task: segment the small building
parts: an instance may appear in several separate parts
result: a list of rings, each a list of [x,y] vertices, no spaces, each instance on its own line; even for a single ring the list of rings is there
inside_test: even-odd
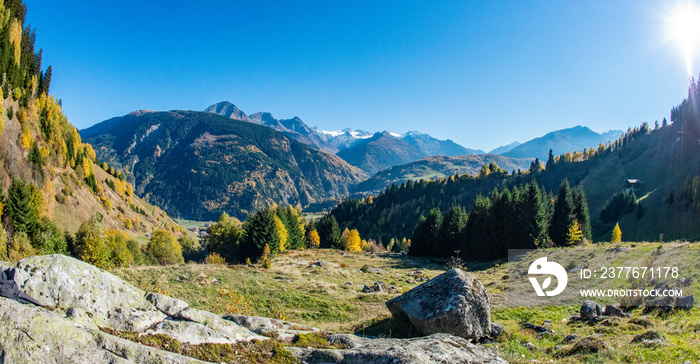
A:
[[[642,181],[638,179],[627,179],[625,184],[625,188],[628,190],[632,189],[637,190],[641,188],[642,186]]]

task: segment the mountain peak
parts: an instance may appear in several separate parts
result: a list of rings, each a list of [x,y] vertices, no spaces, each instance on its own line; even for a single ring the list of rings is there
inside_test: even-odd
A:
[[[211,105],[204,110],[204,112],[212,113],[228,117],[235,120],[246,121],[250,122],[251,121],[249,117],[232,103],[228,101],[223,101],[218,103]]]

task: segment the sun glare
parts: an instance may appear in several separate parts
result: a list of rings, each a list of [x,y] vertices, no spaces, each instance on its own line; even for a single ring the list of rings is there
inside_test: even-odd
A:
[[[694,58],[700,47],[700,10],[697,4],[688,1],[683,3],[679,3],[667,16],[668,36],[673,42],[677,43],[684,58],[686,64],[688,75],[692,76],[692,67]]]

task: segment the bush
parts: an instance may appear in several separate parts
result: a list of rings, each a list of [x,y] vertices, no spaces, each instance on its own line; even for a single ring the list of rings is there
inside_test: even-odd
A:
[[[67,242],[64,234],[46,217],[41,217],[37,224],[37,228],[32,238],[32,244],[36,251],[41,254],[65,254],[67,251]]]
[[[215,252],[214,253],[210,253],[206,258],[205,260],[205,264],[220,265],[226,265],[226,261],[222,256]]]
[[[28,257],[36,255],[36,253],[32,246],[29,238],[26,233],[22,231],[16,234],[13,238],[8,250],[8,256],[11,261],[18,261]]]
[[[137,266],[142,265],[144,265],[146,262],[145,258],[139,245],[139,243],[133,240],[129,240],[126,245],[128,250],[131,254],[133,260],[133,264]]]
[[[184,261],[182,254],[182,249],[179,243],[171,232],[166,230],[157,229],[153,233],[153,235],[149,241],[145,252],[152,254],[159,264],[164,265],[169,265],[183,263]]]
[[[0,260],[8,260],[9,256],[8,255],[8,239],[7,234],[4,228],[0,225]]]
[[[92,217],[81,225],[75,237],[75,252],[78,258],[99,268],[108,269],[112,267],[111,257],[112,253],[106,242],[104,229],[98,222],[97,217]]]
[[[114,266],[119,267],[126,267],[130,266],[134,263],[134,259],[127,245],[129,241],[129,236],[120,231],[112,230],[107,231],[107,244],[111,251],[111,261]]]

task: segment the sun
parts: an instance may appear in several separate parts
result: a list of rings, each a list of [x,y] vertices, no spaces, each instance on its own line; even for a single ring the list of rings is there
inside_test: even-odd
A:
[[[679,46],[682,54],[685,59],[688,75],[692,76],[692,66],[694,57],[700,48],[700,7],[691,1],[687,1],[682,3],[678,3],[674,8],[670,10],[666,17],[668,38]]]

